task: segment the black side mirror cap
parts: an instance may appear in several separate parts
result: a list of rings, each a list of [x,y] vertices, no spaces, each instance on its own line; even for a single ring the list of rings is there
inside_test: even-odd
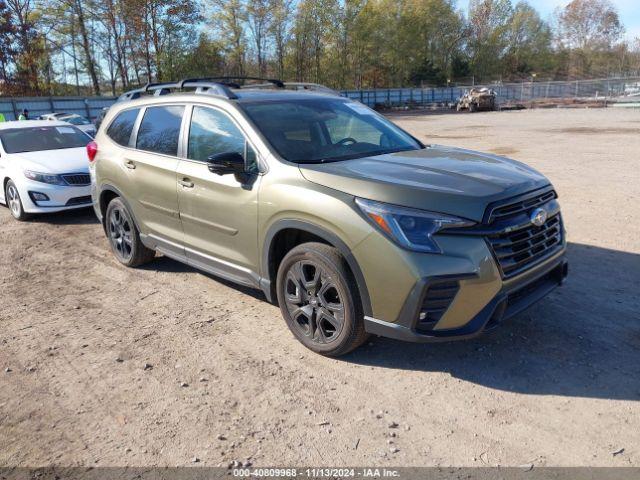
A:
[[[245,172],[245,161],[243,155],[237,152],[224,152],[212,155],[207,158],[208,170],[219,175],[232,174],[241,174]]]

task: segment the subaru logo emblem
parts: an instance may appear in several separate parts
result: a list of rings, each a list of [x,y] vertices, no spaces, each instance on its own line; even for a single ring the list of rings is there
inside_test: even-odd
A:
[[[530,220],[532,224],[538,227],[540,227],[545,224],[548,215],[546,210],[542,208],[537,208],[532,212],[530,216]]]

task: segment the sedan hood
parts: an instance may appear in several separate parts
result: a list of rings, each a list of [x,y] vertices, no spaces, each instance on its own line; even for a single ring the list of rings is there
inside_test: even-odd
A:
[[[301,164],[300,169],[303,176],[309,181],[359,197],[399,205],[454,215],[480,222],[489,203],[546,186],[550,183],[542,174],[521,163],[501,157],[461,149],[431,145],[424,149],[321,164]]]
[[[12,154],[12,161],[18,161],[22,169],[52,174],[89,172],[88,159],[85,147],[73,148]]]

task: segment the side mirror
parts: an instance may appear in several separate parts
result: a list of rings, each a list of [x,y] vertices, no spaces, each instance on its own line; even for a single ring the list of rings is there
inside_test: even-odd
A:
[[[219,175],[232,174],[241,174],[245,172],[245,161],[243,156],[237,152],[225,152],[212,155],[207,158],[208,166],[208,170]]]

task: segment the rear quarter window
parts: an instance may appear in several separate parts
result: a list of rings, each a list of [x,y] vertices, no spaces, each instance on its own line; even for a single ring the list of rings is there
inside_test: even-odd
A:
[[[107,129],[107,135],[115,142],[123,146],[128,146],[132,131],[140,109],[133,109],[129,110],[126,110],[118,114]]]

